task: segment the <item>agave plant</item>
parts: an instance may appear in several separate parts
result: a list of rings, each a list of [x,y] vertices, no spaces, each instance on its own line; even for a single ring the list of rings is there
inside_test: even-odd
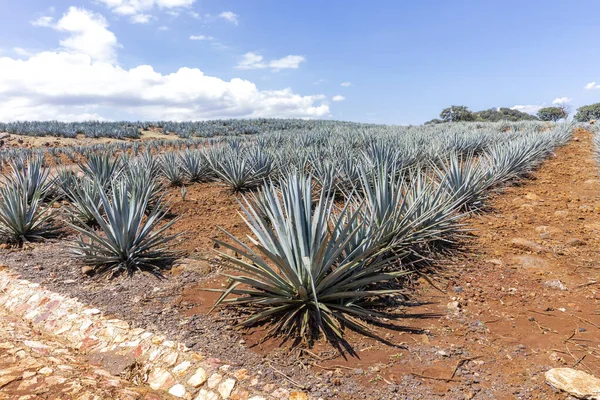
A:
[[[222,181],[234,191],[238,192],[252,189],[260,185],[266,177],[268,172],[270,172],[270,164],[263,165],[262,168],[255,166],[240,150],[229,150],[217,156],[210,157],[210,162],[218,180]]]
[[[180,159],[180,164],[183,170],[183,173],[190,182],[198,182],[207,179],[211,171],[210,165],[204,155],[201,151],[187,150],[180,153],[179,157]]]
[[[166,231],[178,220],[176,218],[162,225],[163,219],[167,211],[165,203],[159,202],[148,215],[144,215],[151,197],[152,189],[132,186],[126,179],[113,183],[112,193],[107,193],[105,189],[99,187],[104,214],[95,206],[93,212],[95,220],[99,227],[99,232],[86,226],[82,223],[69,225],[81,235],[70,246],[73,256],[92,266],[97,274],[105,274],[109,273],[113,276],[126,271],[130,276],[139,271],[147,271],[158,277],[162,276],[161,270],[167,267],[178,255],[165,245],[182,234],[166,235]]]
[[[49,175],[49,169],[45,168],[43,164],[43,156],[39,155],[27,158],[16,158],[9,163],[11,168],[11,174],[4,176],[5,184],[10,185],[23,187],[23,192],[26,199],[33,199],[35,198],[44,199],[52,186],[52,181],[48,179]]]
[[[475,210],[481,208],[486,197],[488,189],[495,183],[493,173],[487,164],[481,159],[476,158],[471,152],[464,156],[455,153],[452,153],[444,159],[440,159],[439,163],[440,167],[433,167],[441,185],[452,199],[463,199],[464,203],[460,207],[469,210]]]
[[[389,259],[384,256],[385,248],[363,248],[348,252],[344,251],[348,243],[356,238],[355,222],[361,215],[353,212],[349,202],[341,211],[335,207],[334,198],[326,188],[321,189],[319,200],[313,206],[312,195],[314,187],[311,177],[291,175],[280,188],[268,182],[259,200],[264,202],[263,207],[269,221],[248,201],[242,206],[246,223],[253,233],[252,243],[255,250],[229,234],[235,244],[216,241],[221,245],[243,255],[242,260],[221,252],[221,256],[229,260],[242,275],[225,275],[232,280],[215,305],[248,305],[256,311],[241,323],[246,326],[264,322],[273,324],[270,329],[271,334],[283,333],[309,342],[322,335],[335,340],[342,339],[344,327],[368,333],[368,328],[362,321],[382,316],[373,310],[366,308],[366,300],[397,292],[393,289],[383,290],[373,288],[373,284],[391,280],[407,272],[383,272]]]
[[[86,161],[83,163],[79,163],[79,166],[84,173],[85,174],[105,188],[109,186],[112,182],[115,179],[120,175],[123,169],[122,159],[118,156],[113,158],[109,153],[93,153],[88,155]]]
[[[63,185],[64,197],[69,203],[66,215],[76,224],[83,224],[83,226],[98,226],[96,218],[96,211],[102,212],[101,190],[99,185],[91,179],[87,177],[78,178],[70,185]]]
[[[183,184],[183,176],[182,171],[180,167],[179,159],[174,152],[166,152],[161,158],[160,164],[161,166],[162,175],[171,186],[179,186]]]
[[[21,245],[25,242],[40,240],[54,233],[56,229],[50,224],[51,216],[51,205],[43,206],[43,196],[41,191],[34,191],[31,196],[27,193],[28,188],[24,185],[14,184],[7,184],[0,187],[0,239],[16,244]]]

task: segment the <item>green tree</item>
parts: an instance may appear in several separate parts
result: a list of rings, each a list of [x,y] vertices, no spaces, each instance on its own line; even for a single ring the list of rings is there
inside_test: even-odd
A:
[[[578,108],[577,113],[574,117],[576,121],[581,122],[588,122],[592,120],[600,119],[600,103],[596,103],[594,104],[588,105]]]
[[[486,110],[478,111],[474,113],[476,121],[496,122],[499,121],[513,121],[534,120],[538,120],[535,116],[518,110],[504,107],[498,108],[493,108]]]
[[[557,121],[561,119],[566,119],[568,115],[565,109],[561,107],[557,106],[548,107],[542,108],[538,111],[537,115],[540,120],[545,121]]]
[[[470,121],[474,121],[475,117],[473,113],[465,106],[459,106],[453,105],[445,109],[440,113],[440,117],[442,121],[447,122]]]

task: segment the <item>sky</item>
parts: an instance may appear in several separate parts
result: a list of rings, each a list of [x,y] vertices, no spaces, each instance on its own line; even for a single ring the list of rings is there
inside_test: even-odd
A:
[[[560,102],[567,102],[574,111],[579,106],[600,101],[600,49],[594,43],[600,35],[600,2],[593,0],[565,1],[541,0],[491,2],[476,0],[433,1],[295,0],[8,0],[0,1],[0,15],[4,16],[0,44],[0,121],[29,120],[199,120],[223,118],[316,118],[392,124],[419,124],[436,117],[447,105],[466,105],[473,111],[497,107],[513,107],[528,112]]]

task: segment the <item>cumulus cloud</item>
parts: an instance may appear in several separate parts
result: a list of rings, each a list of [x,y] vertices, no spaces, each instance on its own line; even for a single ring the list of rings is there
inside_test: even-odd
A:
[[[230,11],[224,11],[219,14],[218,17],[226,20],[236,25],[238,25],[239,19],[239,15],[236,14]]]
[[[587,90],[595,89],[599,89],[600,88],[600,84],[598,84],[594,81],[593,81],[589,83],[583,87]]]
[[[553,100],[552,104],[561,104],[568,103],[572,101],[572,98],[568,97],[558,97]]]
[[[511,108],[511,109],[516,110],[530,114],[534,114],[538,112],[542,107],[543,109],[543,105],[516,105],[512,107]]]
[[[102,15],[94,13],[84,9],[75,7],[70,7],[67,12],[52,28],[68,34],[68,37],[60,41],[60,45],[66,50],[87,55],[94,61],[116,62],[116,49],[119,45],[116,36],[108,28],[108,24],[106,20]]]
[[[342,82],[340,85],[340,86],[345,87],[350,87],[352,85],[351,82],[347,81],[346,82]]]
[[[115,35],[107,29],[108,25],[103,17],[85,10],[72,7],[52,28],[69,35],[60,42],[62,47],[59,51],[44,51],[23,59],[0,57],[0,120],[4,121],[32,119],[36,120],[53,119],[70,121],[93,119],[192,120],[246,117],[316,118],[330,116],[329,108],[323,95],[299,95],[288,88],[280,90],[259,90],[255,84],[247,80],[235,78],[228,81],[205,75],[200,69],[183,67],[172,73],[158,73],[149,64],[127,69],[118,66],[116,56],[119,45]]]
[[[345,97],[341,95],[336,95],[332,97],[332,100],[335,102],[339,102],[345,100]]]
[[[274,70],[287,69],[297,69],[301,63],[305,61],[305,57],[297,55],[289,55],[282,58],[268,61],[265,61],[263,56],[253,52],[248,52],[242,56],[242,58],[236,67],[239,69],[264,69],[269,68]]]
[[[19,47],[14,47],[13,50],[17,55],[22,56],[31,56],[32,54],[31,52],[23,48]]]
[[[214,40],[214,37],[210,36],[202,35],[192,35],[188,38],[191,40],[196,41],[207,41]]]
[[[153,18],[151,14],[136,14],[130,17],[130,19],[132,23],[141,24],[145,24],[150,22],[152,18]]]
[[[146,12],[156,8],[171,10],[188,7],[194,4],[196,0],[97,0],[98,2],[103,4],[109,8],[113,12],[120,15],[133,15]]]
[[[192,6],[196,0],[96,0],[100,3],[103,4],[110,9],[113,13],[124,16],[130,16],[130,21],[133,23],[148,23],[152,18],[150,12],[156,8],[166,10],[171,13],[178,13],[177,9],[186,8]]]
[[[43,27],[51,27],[53,23],[54,19],[53,17],[49,16],[42,16],[35,20],[30,23],[34,26]]]

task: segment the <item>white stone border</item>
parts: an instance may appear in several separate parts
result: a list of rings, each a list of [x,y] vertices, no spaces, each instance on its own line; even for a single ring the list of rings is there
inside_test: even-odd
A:
[[[212,363],[201,354],[190,350],[184,344],[168,340],[165,336],[151,333],[139,328],[133,330],[126,321],[106,318],[100,310],[88,307],[76,300],[45,289],[38,284],[21,279],[6,271],[0,270],[0,306],[9,312],[28,321],[45,333],[59,337],[84,353],[95,352],[99,353],[108,352],[135,358],[145,372],[144,380],[152,389],[167,392],[174,396],[185,399],[206,400],[265,400],[269,399],[294,400],[310,400],[309,396],[303,392],[292,392],[283,388],[273,390],[273,385],[260,385],[259,379],[245,369],[234,370],[231,366]],[[265,388],[270,388],[269,393],[264,393]]]

